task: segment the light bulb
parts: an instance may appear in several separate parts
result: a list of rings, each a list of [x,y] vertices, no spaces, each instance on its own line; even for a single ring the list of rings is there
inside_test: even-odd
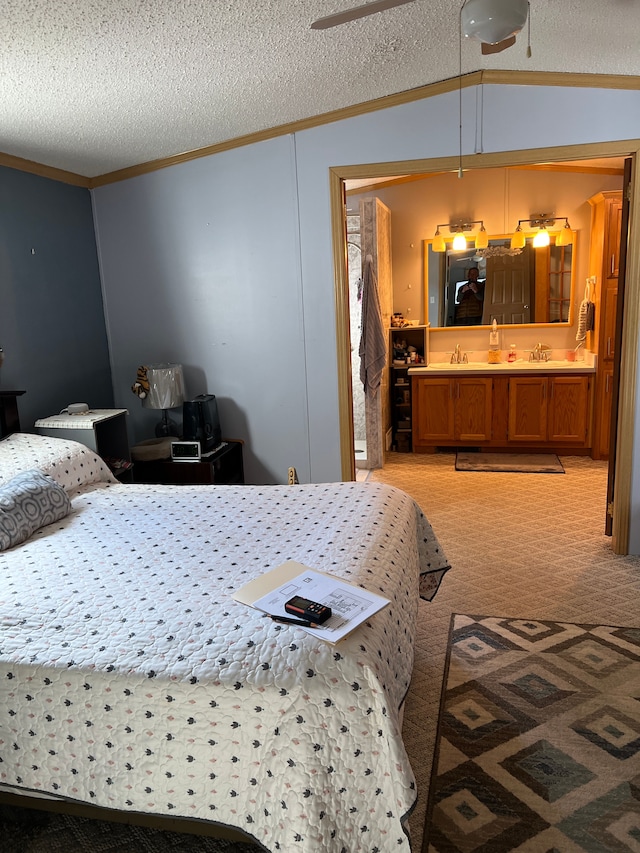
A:
[[[467,243],[464,233],[460,232],[455,235],[453,242],[452,247],[454,251],[464,251],[467,247]]]
[[[549,245],[550,241],[549,233],[546,227],[541,227],[535,235],[533,239],[533,248],[540,248],[545,247]]]
[[[438,228],[435,233],[434,238],[432,242],[432,252],[442,253],[446,251],[446,244],[443,236],[440,233]]]
[[[556,246],[565,246],[572,245],[573,241],[573,233],[568,223],[568,221],[556,237],[555,242]]]
[[[526,238],[524,233],[519,224],[512,237],[511,242],[511,249],[523,249],[526,244]]]

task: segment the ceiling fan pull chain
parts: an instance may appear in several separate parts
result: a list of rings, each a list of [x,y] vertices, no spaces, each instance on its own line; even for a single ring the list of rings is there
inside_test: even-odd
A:
[[[527,17],[528,23],[528,41],[526,54],[527,58],[531,58],[532,54],[531,47],[531,9],[530,2],[528,2],[528,13]]]

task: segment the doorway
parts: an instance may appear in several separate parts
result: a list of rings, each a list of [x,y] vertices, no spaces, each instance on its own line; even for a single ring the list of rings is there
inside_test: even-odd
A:
[[[445,172],[456,172],[458,165],[457,158],[449,157],[436,160],[412,161],[399,164],[374,164],[367,168],[370,178],[362,178],[363,167],[357,166],[332,169],[330,175],[334,229],[342,222],[344,207],[340,204],[345,187],[349,186],[352,177],[364,185],[390,181],[401,176],[404,182]],[[474,156],[474,169],[499,168],[547,163],[552,163],[551,169],[563,162],[583,161],[594,158],[629,157],[635,158],[638,146],[619,143],[592,144]],[[633,429],[619,432],[616,449],[616,505],[613,528],[613,548],[616,553],[627,553],[629,537],[629,519],[631,500],[631,481],[633,438]],[[628,282],[625,315],[625,347],[627,358],[620,375],[620,396],[626,403],[627,409],[635,418],[635,355],[640,324],[640,282],[637,275]],[[640,229],[636,220],[634,231],[629,237],[629,268],[637,269],[640,258]],[[351,416],[351,401],[348,397],[341,397],[341,437],[349,433],[342,428],[344,415]],[[345,321],[337,314],[339,363],[344,347],[341,336]],[[336,298],[339,290],[344,288],[344,281],[336,275]],[[635,180],[631,196],[640,196],[640,185]],[[347,473],[348,469],[343,463],[343,470]],[[335,268],[339,272],[340,263]]]

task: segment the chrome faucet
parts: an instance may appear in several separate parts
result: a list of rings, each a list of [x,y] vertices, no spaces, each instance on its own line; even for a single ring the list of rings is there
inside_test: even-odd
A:
[[[466,353],[462,353],[459,342],[456,346],[454,351],[451,356],[450,363],[453,364],[457,364],[468,363],[468,357]]]
[[[550,347],[547,345],[541,343],[537,343],[534,348],[534,349],[530,351],[529,358],[529,362],[538,361],[543,361],[545,362],[549,360]]]

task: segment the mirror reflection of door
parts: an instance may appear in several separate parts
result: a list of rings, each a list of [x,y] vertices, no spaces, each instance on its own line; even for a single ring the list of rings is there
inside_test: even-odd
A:
[[[446,285],[444,294],[445,320],[443,325],[450,326],[455,325],[455,316],[459,288],[468,280],[468,270],[472,267],[477,267],[479,271],[479,281],[483,282],[485,278],[485,262],[483,258],[478,258],[474,248],[457,252],[447,252],[445,273]]]
[[[532,298],[534,294],[531,284],[534,278],[534,251],[528,243],[520,254],[491,256],[486,259],[486,280],[482,324],[490,326],[495,318],[499,325],[530,323],[534,315]]]

